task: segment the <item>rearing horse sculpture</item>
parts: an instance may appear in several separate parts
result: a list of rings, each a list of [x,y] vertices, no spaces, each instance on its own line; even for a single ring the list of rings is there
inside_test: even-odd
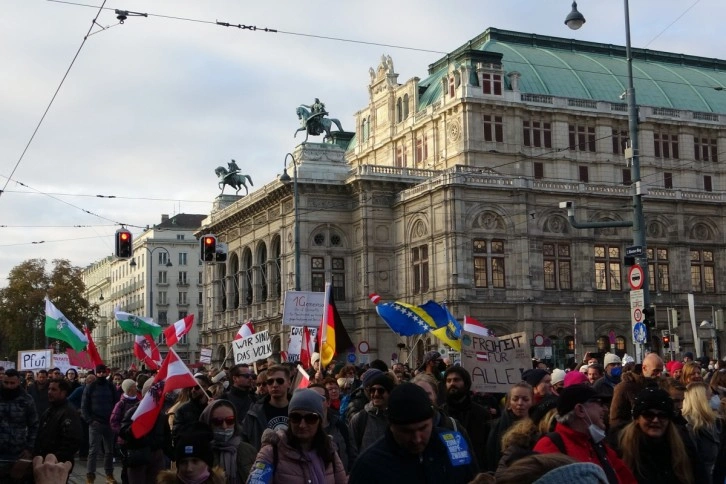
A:
[[[296,109],[296,113],[301,121],[301,126],[295,133],[295,137],[298,131],[306,131],[308,135],[317,136],[325,132],[325,139],[331,138],[331,129],[334,124],[341,133],[343,130],[342,126],[339,120],[334,118],[325,118],[323,113],[318,113],[314,115],[311,115],[310,111],[304,107],[301,106]]]
[[[249,175],[232,172],[229,172],[224,166],[219,166],[215,169],[215,173],[220,179],[219,186],[223,195],[225,185],[228,185],[236,189],[236,195],[242,187],[244,187],[247,195],[249,192],[244,179],[249,181],[250,186],[254,186],[251,178]]]

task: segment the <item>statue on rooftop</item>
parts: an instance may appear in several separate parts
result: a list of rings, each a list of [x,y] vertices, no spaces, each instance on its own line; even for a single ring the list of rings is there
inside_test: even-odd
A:
[[[331,129],[334,124],[337,128],[339,132],[343,131],[342,125],[338,119],[330,118],[325,118],[328,114],[324,104],[317,97],[315,100],[311,105],[302,104],[297,108],[296,113],[301,121],[301,127],[295,133],[295,137],[298,131],[304,131],[309,135],[317,136],[325,133],[325,139],[331,138]]]
[[[228,163],[229,170],[220,165],[215,169],[215,173],[220,180],[218,185],[222,192],[220,195],[223,194],[225,185],[229,186],[236,189],[236,194],[238,194],[241,188],[244,187],[247,195],[249,192],[245,181],[249,182],[250,186],[254,186],[250,176],[245,174],[241,174],[239,168],[234,159],[233,159]]]

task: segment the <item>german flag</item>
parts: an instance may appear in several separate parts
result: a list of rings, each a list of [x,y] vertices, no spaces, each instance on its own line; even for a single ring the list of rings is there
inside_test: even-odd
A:
[[[319,332],[321,361],[321,368],[327,367],[336,355],[355,347],[354,346],[343,324],[334,302],[332,291],[332,285],[326,282],[323,315]]]

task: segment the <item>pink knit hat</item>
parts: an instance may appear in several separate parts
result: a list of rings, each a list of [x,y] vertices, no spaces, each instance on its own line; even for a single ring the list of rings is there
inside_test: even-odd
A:
[[[588,379],[586,375],[578,371],[570,371],[565,375],[564,382],[564,387],[566,388],[570,386],[579,384],[588,383]]]

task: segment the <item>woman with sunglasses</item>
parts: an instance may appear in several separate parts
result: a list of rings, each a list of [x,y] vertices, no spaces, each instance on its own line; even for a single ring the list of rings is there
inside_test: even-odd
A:
[[[272,484],[305,484],[309,483],[324,484],[346,484],[348,480],[342,463],[322,425],[323,405],[324,397],[312,389],[300,389],[293,394],[288,407],[288,429],[276,439],[265,439],[266,443],[257,455],[248,482],[264,482]]]
[[[672,419],[675,414],[673,401],[665,390],[652,387],[641,391],[635,396],[632,411],[633,421],[622,430],[619,439],[619,446],[623,461],[632,471],[639,483],[680,484],[691,484],[709,482],[706,478],[705,471],[691,450],[684,443]]]
[[[220,399],[213,401],[205,408],[200,417],[200,421],[210,426],[213,433],[213,439],[211,443],[214,465],[224,469],[229,484],[241,484],[246,482],[250,469],[255,459],[256,451],[253,446],[243,441],[241,437],[241,431],[237,423],[236,409],[231,401]]]

